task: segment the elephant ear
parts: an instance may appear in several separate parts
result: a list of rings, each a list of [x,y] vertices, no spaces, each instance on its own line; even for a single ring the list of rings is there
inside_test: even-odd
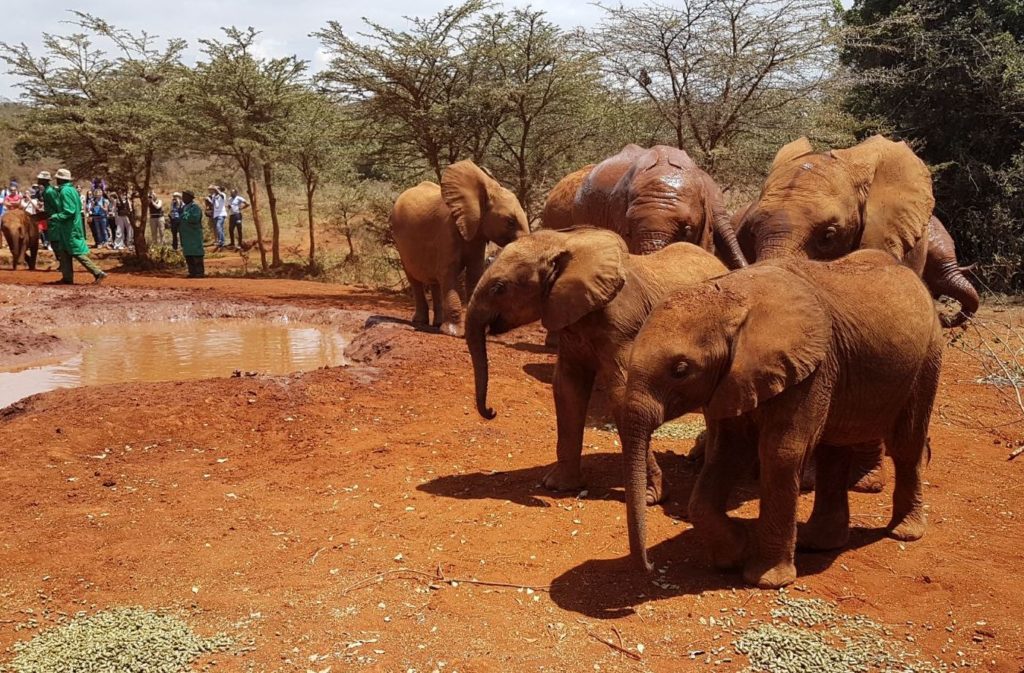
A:
[[[771,165],[770,170],[771,171],[799,157],[813,153],[813,148],[809,140],[805,137],[802,137],[789,143],[781,148],[777,153]]]
[[[607,305],[621,290],[626,281],[625,270],[629,254],[623,240],[616,234],[606,230],[586,228],[571,231],[565,240],[563,249],[552,258],[550,274],[551,279],[542,313],[542,325],[550,331],[557,331],[575,323],[586,315]]]
[[[788,388],[801,382],[814,372],[825,357],[831,337],[831,319],[810,283],[783,267],[772,265],[759,265],[724,277],[715,283],[730,296],[742,298],[731,323],[731,363],[727,372],[717,385],[705,410],[709,418],[734,417],[748,412]]]
[[[904,142],[893,142],[879,134],[849,149],[832,151],[832,155],[848,164],[856,185],[861,191],[863,202],[861,248],[872,248],[884,250],[902,260],[928,232],[928,225],[934,206],[931,175],[926,165]]]
[[[489,208],[490,198],[490,189],[494,181],[471,160],[463,160],[449,166],[442,172],[441,187],[442,199],[448,207],[463,239],[469,241],[477,237],[482,216]]]

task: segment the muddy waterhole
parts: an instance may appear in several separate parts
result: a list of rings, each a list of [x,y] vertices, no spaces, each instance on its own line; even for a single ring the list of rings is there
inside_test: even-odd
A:
[[[42,363],[12,371],[0,371],[0,408],[31,395],[56,389],[126,382],[172,381],[230,376],[234,371],[253,371],[265,374],[279,375],[344,364],[345,336],[332,327],[276,321],[209,319],[171,322],[145,322],[68,326],[53,331],[58,337],[81,344],[78,354],[60,361]]]

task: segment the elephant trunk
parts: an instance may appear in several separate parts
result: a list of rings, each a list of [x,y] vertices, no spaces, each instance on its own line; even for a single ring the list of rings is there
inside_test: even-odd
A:
[[[643,231],[633,236],[630,241],[634,249],[629,251],[634,254],[645,255],[654,253],[664,248],[672,242],[672,237],[668,233],[657,231]]]
[[[728,217],[718,217],[714,225],[715,242],[721,258],[731,270],[748,267],[748,261],[743,253],[731,222]]]
[[[647,459],[652,431],[661,425],[661,414],[649,404],[633,402],[635,396],[630,396],[630,402],[626,409],[619,427],[620,440],[623,446],[628,530],[630,554],[635,563],[646,572],[651,572],[654,568],[647,555],[646,538],[646,523]]]
[[[495,411],[487,406],[487,396],[489,375],[486,342],[486,334],[490,318],[485,311],[471,305],[466,319],[465,336],[472,361],[474,376],[476,403],[477,410],[482,417],[489,420],[497,415]]]
[[[961,307],[959,312],[951,316],[944,314],[940,315],[940,320],[944,328],[958,327],[972,317],[979,307],[980,301],[978,293],[962,270],[954,261],[944,264],[942,278],[938,289],[940,294],[944,294],[959,302]]]

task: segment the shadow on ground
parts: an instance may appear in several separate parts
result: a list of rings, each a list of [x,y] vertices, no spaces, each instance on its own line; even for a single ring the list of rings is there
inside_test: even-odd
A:
[[[708,591],[749,588],[738,571],[719,571],[711,567],[698,537],[691,527],[648,550],[656,569],[650,577],[639,572],[628,557],[587,561],[555,578],[551,584],[550,597],[561,608],[598,619],[616,619],[632,614],[642,604],[688,595],[697,595]],[[830,567],[841,554],[876,542],[886,536],[883,528],[852,528],[849,544],[844,549],[827,552],[797,553],[796,560],[798,579],[823,572]],[[753,521],[748,519],[743,522],[748,525]]]

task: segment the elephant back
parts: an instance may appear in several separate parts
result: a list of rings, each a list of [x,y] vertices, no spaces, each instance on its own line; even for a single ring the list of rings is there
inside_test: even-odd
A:
[[[549,193],[546,199],[542,214],[542,224],[544,228],[558,230],[568,229],[576,224],[573,218],[573,211],[581,186],[597,164],[589,164],[562,178]]]
[[[578,189],[572,211],[572,219],[575,224],[592,226],[612,230],[621,235],[621,219],[617,212],[623,206],[613,200],[616,188],[624,174],[630,170],[637,158],[648,151],[638,145],[629,144],[618,153],[597,164],[581,183]]]

